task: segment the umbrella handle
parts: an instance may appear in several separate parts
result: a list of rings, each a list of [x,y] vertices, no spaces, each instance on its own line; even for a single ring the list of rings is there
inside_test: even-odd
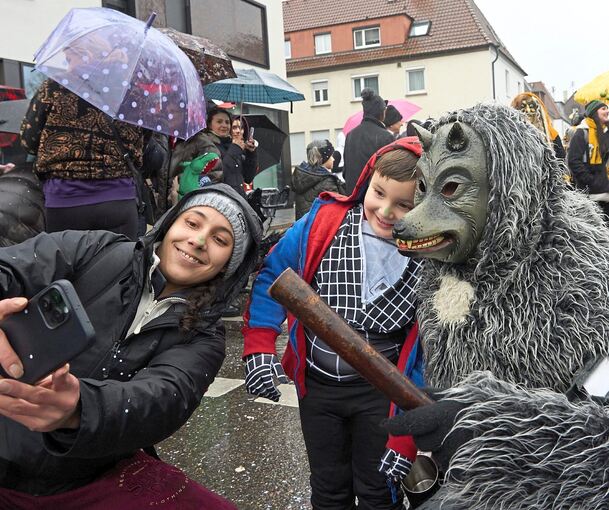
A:
[[[146,23],[144,33],[148,33],[147,32],[152,25],[154,21],[157,16],[157,13],[154,11],[152,11]]]

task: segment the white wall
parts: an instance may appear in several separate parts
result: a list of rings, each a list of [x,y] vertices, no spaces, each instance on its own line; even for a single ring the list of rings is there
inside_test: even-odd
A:
[[[496,100],[503,104],[509,105],[514,97],[519,93],[524,91],[524,86],[525,78],[522,72],[516,67],[500,53],[498,59],[495,63],[495,84]],[[491,52],[494,60],[494,49]]]
[[[477,102],[491,100],[492,94],[491,51],[485,49],[481,51],[387,64],[376,64],[357,68],[315,73],[290,77],[289,81],[305,95],[306,101],[294,103],[294,113],[290,117],[290,132],[305,132],[305,143],[311,142],[311,131],[331,130],[331,141],[335,143],[334,130],[342,127],[350,115],[361,110],[361,103],[352,99],[352,90],[351,77],[363,74],[379,74],[379,94],[385,99],[406,99],[422,107],[414,118],[423,119],[436,117],[449,110],[471,106]],[[424,67],[426,91],[422,94],[406,95],[406,69]],[[312,106],[311,81],[328,80],[329,92],[329,105]]]
[[[0,58],[4,58],[24,62],[33,62],[33,55],[53,29],[71,8],[82,7],[101,7],[101,0],[0,0]]]

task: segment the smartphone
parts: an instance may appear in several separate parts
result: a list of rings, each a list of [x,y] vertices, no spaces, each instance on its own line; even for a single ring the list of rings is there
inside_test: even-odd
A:
[[[57,280],[30,299],[26,308],[21,312],[12,315],[0,323],[0,327],[7,336],[9,342],[23,364],[24,374],[18,381],[33,384],[59,368],[89,347],[95,338],[95,331],[72,284],[66,280]],[[0,367],[0,376],[6,378],[12,377]]]
[[[255,129],[254,127],[251,127],[249,131],[249,139],[250,141],[254,139],[254,135]]]

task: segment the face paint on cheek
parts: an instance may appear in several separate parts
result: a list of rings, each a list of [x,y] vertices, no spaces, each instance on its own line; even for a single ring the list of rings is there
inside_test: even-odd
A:
[[[199,236],[198,239],[197,239],[200,246],[203,247],[205,246],[205,238],[203,236]]]
[[[384,211],[384,216],[389,216],[391,212],[391,208],[390,207],[386,207]]]

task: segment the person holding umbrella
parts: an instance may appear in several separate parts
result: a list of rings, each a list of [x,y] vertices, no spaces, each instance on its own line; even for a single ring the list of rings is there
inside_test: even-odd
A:
[[[48,233],[69,229],[80,230],[102,229],[125,235],[135,241],[138,231],[138,209],[136,199],[136,188],[133,174],[123,157],[123,151],[119,145],[114,133],[118,134],[135,167],[140,168],[143,162],[144,132],[142,128],[117,121],[114,127],[112,119],[105,113],[49,77],[42,84],[32,99],[21,128],[22,145],[27,152],[36,156],[35,172],[42,181],[45,198],[46,223]],[[93,56],[87,47],[75,43],[65,53],[69,68],[76,72],[86,73]],[[112,61],[108,62],[109,68],[118,67],[125,61],[126,56],[114,51]],[[109,52],[113,49],[103,38],[97,38],[97,45]]]

